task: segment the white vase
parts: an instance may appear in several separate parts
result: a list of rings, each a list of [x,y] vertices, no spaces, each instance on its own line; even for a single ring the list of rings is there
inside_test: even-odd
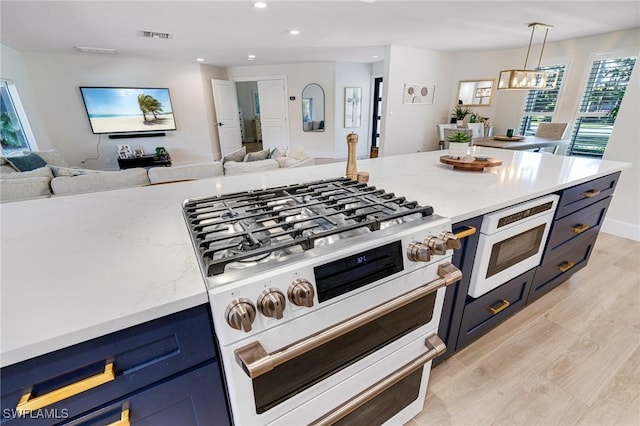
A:
[[[466,142],[449,142],[449,156],[453,159],[460,159],[468,155],[469,149],[469,144]]]

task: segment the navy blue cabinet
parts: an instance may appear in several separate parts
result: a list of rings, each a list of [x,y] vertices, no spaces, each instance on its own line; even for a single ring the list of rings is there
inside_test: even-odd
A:
[[[177,386],[169,393],[180,394],[196,412],[192,415],[218,419],[219,423],[204,424],[228,424],[229,418],[225,400],[225,394],[217,362],[216,349],[208,305],[203,305],[113,333],[6,367],[1,370],[2,390],[2,414],[0,422],[3,426],[29,424],[41,425],[58,424],[81,418],[88,418],[112,404],[132,405],[128,412],[132,425],[142,412],[131,404],[133,400],[145,400],[145,407],[152,403],[148,395],[160,395],[151,389],[173,383]],[[164,412],[164,399],[153,397],[157,404],[153,409],[145,408],[146,412]],[[202,398],[209,402],[205,404],[196,403]],[[95,424],[110,424],[107,420]],[[187,424],[183,423],[159,423],[152,424]]]
[[[460,238],[461,248],[454,251],[452,263],[461,270],[463,276],[461,280],[447,287],[446,291],[438,334],[445,344],[447,348],[446,352],[434,360],[432,365],[436,365],[455,353],[462,317],[468,292],[471,274],[478,242],[482,217],[476,217],[452,225],[452,231]]]

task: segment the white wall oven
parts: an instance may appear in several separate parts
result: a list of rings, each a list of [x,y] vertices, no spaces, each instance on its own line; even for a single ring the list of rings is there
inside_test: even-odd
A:
[[[432,358],[446,350],[437,333],[446,286],[460,279],[462,273],[449,263],[453,248],[459,247],[448,220],[433,214],[432,209],[349,179],[337,179],[185,201],[184,211],[206,278],[234,424],[244,425],[404,424],[422,410]]]
[[[558,200],[558,195],[551,194],[484,215],[468,294],[472,297],[477,298],[536,266],[540,263]]]

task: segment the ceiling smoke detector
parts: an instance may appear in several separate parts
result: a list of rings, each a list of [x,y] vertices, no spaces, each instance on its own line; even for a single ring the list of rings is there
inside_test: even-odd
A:
[[[169,33],[160,32],[146,31],[141,31],[143,37],[151,38],[168,39],[172,38],[172,35]]]
[[[74,47],[79,51],[84,53],[97,54],[117,54],[117,50],[115,49],[107,48],[89,47],[79,46]]]

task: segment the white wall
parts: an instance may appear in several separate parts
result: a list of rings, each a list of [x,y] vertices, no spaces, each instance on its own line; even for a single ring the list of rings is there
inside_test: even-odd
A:
[[[385,50],[385,64],[383,82],[383,95],[382,128],[380,146],[380,156],[386,156],[438,149],[437,124],[441,123],[450,108],[453,91],[450,78],[451,56],[445,53],[397,46],[388,46]],[[402,104],[404,84],[416,84],[435,85],[434,104]]]
[[[335,62],[322,62],[320,63],[307,63],[283,65],[252,66],[232,67],[227,69],[229,79],[233,80],[238,78],[280,76],[287,76],[287,97],[295,96],[295,100],[288,100],[288,105],[290,136],[290,147],[303,146],[312,157],[333,157],[334,138],[336,125],[335,110],[331,108],[325,108],[325,132],[302,132],[302,91],[307,84],[318,83],[325,91],[325,105],[335,105]]]
[[[88,160],[83,167],[99,169],[118,169],[116,144],[127,143],[134,149],[142,149],[146,152],[152,152],[156,146],[165,146],[176,164],[191,162],[212,160],[213,156],[203,84],[199,65],[115,56],[45,54],[28,52],[21,55],[28,73],[28,83],[37,100],[36,105],[30,104],[28,112],[37,111],[40,124],[36,130],[41,149],[56,148],[70,164],[80,165],[83,160],[96,157],[98,148],[100,155],[96,160]],[[110,139],[105,135],[100,136],[92,134],[78,86],[166,87],[170,89],[176,123],[178,131],[166,132],[166,137],[158,137],[131,139]]]
[[[335,115],[336,119],[335,136],[335,142],[333,158],[346,159],[347,155],[347,147],[346,136],[353,132],[358,134],[357,157],[368,157],[371,143],[371,114],[370,108],[371,100],[371,65],[362,63],[347,63],[341,62],[336,64],[335,99]],[[361,102],[362,116],[360,128],[344,128],[345,87],[358,87],[362,89],[362,98]]]

